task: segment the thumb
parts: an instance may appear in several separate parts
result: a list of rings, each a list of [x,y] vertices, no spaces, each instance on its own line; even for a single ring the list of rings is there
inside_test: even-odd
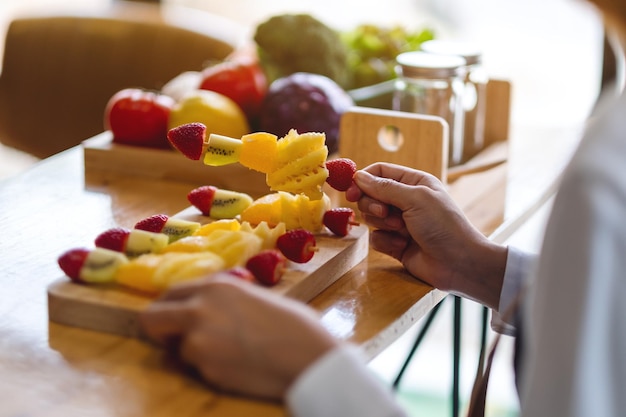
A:
[[[369,197],[388,205],[394,206],[403,211],[411,206],[411,187],[394,179],[375,176],[364,170],[358,170],[354,176],[354,181],[361,191],[363,193]]]

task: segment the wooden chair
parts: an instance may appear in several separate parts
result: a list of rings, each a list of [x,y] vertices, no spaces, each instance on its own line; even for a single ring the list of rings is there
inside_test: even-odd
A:
[[[198,71],[211,62],[225,57],[244,40],[245,32],[238,24],[212,14],[180,7],[136,2],[117,1],[99,8],[46,11],[13,18],[6,33],[2,71],[0,75],[0,142],[12,147],[43,158],[73,146],[103,130],[103,116],[107,101],[118,90],[128,87],[159,89],[168,81],[184,71]]]

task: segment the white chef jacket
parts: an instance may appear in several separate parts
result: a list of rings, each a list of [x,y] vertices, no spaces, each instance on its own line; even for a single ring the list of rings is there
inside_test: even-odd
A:
[[[518,290],[528,283],[528,292],[524,306],[524,354],[520,404],[522,416],[567,416],[594,417],[626,415],[626,97],[621,97],[608,110],[595,117],[565,173],[547,227],[543,247],[535,269],[532,257],[510,248],[499,310],[503,311],[511,302]],[[287,395],[287,404],[294,417],[352,416],[367,417],[392,417],[406,415],[394,399],[390,388],[383,385],[370,373],[365,363],[352,348],[340,347],[322,357],[301,375]]]

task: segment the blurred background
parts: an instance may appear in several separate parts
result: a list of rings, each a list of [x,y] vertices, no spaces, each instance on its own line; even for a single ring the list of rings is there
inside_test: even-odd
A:
[[[539,129],[579,129],[592,110],[600,91],[605,38],[601,19],[587,3],[577,0],[387,0],[365,0],[346,2],[330,0],[163,0],[161,4],[180,6],[205,11],[239,22],[253,32],[256,25],[277,14],[299,12],[309,13],[330,26],[342,30],[348,30],[364,22],[383,26],[400,25],[410,29],[432,28],[438,39],[473,41],[482,48],[485,68],[491,76],[510,80],[513,86],[511,152],[515,151],[516,143],[530,137]],[[452,334],[451,303],[447,303],[442,309],[425,341],[412,362],[400,386],[399,397],[418,415],[443,416],[450,415],[449,395],[452,376]],[[491,416],[516,415],[517,403],[511,370],[511,340],[505,338],[502,349],[496,359],[489,397]],[[480,307],[465,301],[463,320],[463,343],[461,367],[461,391],[464,402],[467,398],[476,368],[480,317]],[[114,0],[0,0],[0,37],[12,16],[30,9],[41,11],[47,8],[66,7],[79,8],[111,4]],[[371,363],[371,369],[387,383],[393,381],[422,323],[418,323]],[[531,250],[538,250],[548,205],[510,239],[509,243]],[[2,146],[0,150],[0,178],[15,174],[35,163],[36,159]]]

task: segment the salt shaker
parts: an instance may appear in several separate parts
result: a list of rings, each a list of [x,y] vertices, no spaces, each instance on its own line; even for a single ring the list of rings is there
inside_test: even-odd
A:
[[[398,77],[396,81],[392,107],[395,110],[430,115],[440,116],[446,121],[449,127],[448,150],[448,166],[453,166],[461,163],[463,157],[464,113],[462,100],[464,87],[464,70],[466,63],[465,59],[460,56],[431,54],[420,51],[401,53],[396,59],[396,70]]]
[[[435,54],[459,56],[466,60],[465,75],[465,85],[463,103],[465,116],[464,125],[464,150],[463,161],[467,160],[484,148],[485,125],[486,89],[488,81],[488,75],[482,64],[482,52],[478,46],[472,43],[466,42],[442,40],[433,40],[422,43],[421,48],[424,52]]]

